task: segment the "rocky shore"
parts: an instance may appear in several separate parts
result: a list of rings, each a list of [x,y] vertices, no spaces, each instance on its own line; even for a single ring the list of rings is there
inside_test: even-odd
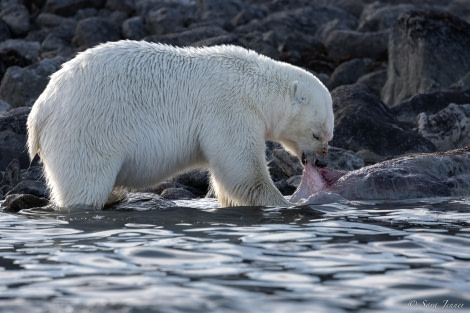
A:
[[[0,5],[0,200],[9,195],[26,194],[47,198],[47,190],[37,160],[30,164],[26,152],[26,118],[32,105],[48,83],[48,77],[79,52],[103,42],[125,39],[150,41],[185,46],[200,46],[220,44],[235,44],[304,68],[318,76],[331,91],[335,113],[335,136],[331,143],[329,167],[341,170],[355,170],[371,164],[409,154],[454,150],[470,144],[470,8],[467,0],[386,0],[380,1],[314,0],[103,0],[4,0]],[[280,145],[268,141],[266,155],[274,182],[285,195],[292,194],[299,184],[302,167],[299,161],[284,151]],[[193,171],[174,178],[146,192],[155,193],[166,199],[188,199],[208,194],[208,172]]]

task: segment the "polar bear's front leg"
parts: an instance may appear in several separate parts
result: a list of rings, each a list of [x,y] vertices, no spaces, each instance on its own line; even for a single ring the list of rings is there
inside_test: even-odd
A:
[[[232,161],[227,161],[213,162],[211,166],[211,186],[217,197],[221,205],[225,207],[230,206],[292,206],[292,204],[285,199],[280,192],[274,185],[270,177],[265,161],[261,160],[246,160],[243,162],[238,159],[235,168]]]

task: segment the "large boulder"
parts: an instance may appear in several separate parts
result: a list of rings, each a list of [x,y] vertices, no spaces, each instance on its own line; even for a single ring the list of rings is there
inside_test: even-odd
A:
[[[352,58],[371,58],[377,60],[385,60],[387,57],[387,51],[389,32],[388,30],[376,32],[361,32],[350,30],[336,30],[331,32],[325,43],[329,57],[336,61],[340,61]]]
[[[388,105],[393,105],[416,94],[434,91],[448,87],[456,82],[470,71],[470,24],[449,14],[437,12],[411,12],[402,15],[394,26],[389,41],[389,61],[387,81],[382,91],[382,99]]]
[[[380,100],[373,92],[363,85],[359,84],[341,86],[332,91],[333,104],[335,115],[335,125],[334,136],[331,145],[356,152],[362,150],[370,150],[379,155],[386,156],[394,156],[408,153],[423,152],[431,152],[436,150],[433,144],[398,121],[392,113]]]
[[[470,144],[470,104],[464,104],[460,105],[453,103],[435,114],[429,115],[425,113],[418,114],[418,132],[424,137],[428,139],[441,151],[446,151],[464,147]]]
[[[459,104],[466,104],[470,103],[470,89],[462,91],[450,90],[438,91],[430,93],[420,94],[416,95],[390,107],[391,112],[402,122],[407,123],[411,128],[417,127],[417,118],[418,114],[423,113],[427,115],[435,114],[452,103]]]
[[[372,60],[359,58],[360,59],[353,59],[345,62],[339,65],[333,72],[330,77],[328,84],[328,88],[332,90],[337,87],[343,85],[352,84],[356,82],[360,77],[370,72],[372,67]]]

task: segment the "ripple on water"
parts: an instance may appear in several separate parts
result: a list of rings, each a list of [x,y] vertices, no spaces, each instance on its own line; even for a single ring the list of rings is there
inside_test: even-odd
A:
[[[179,208],[77,212],[69,213],[31,210],[18,214],[0,213],[0,306],[8,312],[182,312],[254,312],[258,313],[295,312],[339,313],[354,312],[430,312],[422,307],[422,301],[459,301],[470,308],[469,264],[470,202],[459,198],[396,202],[359,202],[283,209],[277,208],[217,208],[213,202],[209,205],[188,201],[188,205],[196,203],[196,208]]]
[[[177,249],[150,247],[136,247],[132,248],[123,248],[117,252],[128,258],[132,259],[135,264],[146,266],[160,267],[164,267],[169,269],[174,268],[208,268],[225,263],[231,263],[240,261],[234,257],[215,253],[187,251]]]

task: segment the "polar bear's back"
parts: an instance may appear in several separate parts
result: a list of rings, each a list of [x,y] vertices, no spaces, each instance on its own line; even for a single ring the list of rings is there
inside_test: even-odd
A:
[[[109,158],[116,168],[121,168],[115,183],[126,185],[147,185],[155,177],[165,177],[179,168],[183,170],[186,165],[204,161],[198,151],[198,137],[208,137],[200,132],[223,128],[227,125],[218,125],[218,114],[231,114],[233,99],[241,96],[242,90],[256,83],[250,80],[251,73],[257,72],[260,62],[268,59],[245,49],[229,46],[205,48],[180,48],[146,42],[122,41],[100,45],[81,53],[52,75],[49,84],[33,106],[28,123],[30,156],[40,150],[42,158],[63,166],[65,172],[70,165],[68,159],[75,159],[77,154],[87,155],[90,159]],[[67,151],[58,152],[61,146],[67,147]],[[155,160],[159,160],[159,167],[155,167]]]
[[[213,97],[238,96],[242,88],[250,88],[258,83],[254,81],[257,71],[265,68],[261,63],[274,61],[249,50],[234,46],[221,46],[198,48],[182,48],[141,41],[120,41],[100,45],[81,53],[77,57],[63,65],[62,69],[52,75],[48,88],[55,88],[44,94],[48,96],[50,105],[71,109],[110,110],[101,104],[103,98],[107,99],[108,105],[121,105],[134,106],[146,114],[144,107],[152,111],[166,105],[179,106],[182,110],[166,110],[180,117],[188,108],[200,105],[206,105],[208,100],[224,102],[224,99],[213,99]],[[68,94],[67,98],[81,100],[74,102],[54,103],[50,97],[56,94]],[[90,101],[81,101],[86,98]]]

